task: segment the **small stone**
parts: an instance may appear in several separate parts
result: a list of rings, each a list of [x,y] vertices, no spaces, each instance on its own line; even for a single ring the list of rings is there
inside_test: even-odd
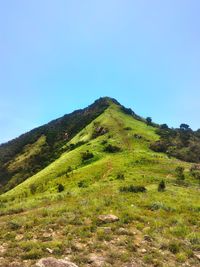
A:
[[[51,257],[47,258],[43,258],[38,261],[35,266],[38,267],[78,267],[77,265],[65,259],[66,260],[60,259],[58,259]]]
[[[49,248],[46,248],[46,249],[51,255],[53,252],[53,250]]]
[[[19,234],[20,235],[16,235],[15,239],[16,241],[20,241],[25,237],[23,235]]]
[[[50,233],[45,233],[44,232],[43,237],[46,238],[52,237],[52,234]]]
[[[121,227],[121,228],[118,229],[117,232],[119,235],[128,235],[131,233],[126,229]]]
[[[200,254],[194,254],[196,258],[200,261]]]
[[[146,253],[147,251],[147,250],[143,248],[143,249],[140,250],[141,253]]]
[[[0,254],[4,254],[7,250],[7,244],[4,244],[0,245]]]
[[[144,240],[150,242],[152,241],[151,237],[147,235],[144,235]]]
[[[99,221],[101,221],[103,223],[110,223],[118,221],[119,219],[117,216],[110,214],[106,215],[99,215],[98,217]]]

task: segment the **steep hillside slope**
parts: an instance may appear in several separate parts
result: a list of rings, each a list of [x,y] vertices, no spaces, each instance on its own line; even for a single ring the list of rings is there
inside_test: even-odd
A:
[[[199,213],[200,209],[199,189],[198,180],[191,176],[189,170],[192,165],[169,157],[163,153],[156,153],[149,149],[149,144],[158,140],[154,127],[146,125],[142,120],[138,120],[131,115],[117,103],[111,102],[105,110],[79,132],[70,140],[62,145],[62,155],[48,166],[11,190],[0,196],[0,243],[0,266],[11,266],[10,262],[14,262],[16,266],[33,266],[38,259],[51,255],[56,258],[68,257],[79,266],[173,266],[198,266],[199,262],[197,256],[200,249],[200,237],[199,233],[200,219]],[[176,171],[177,167],[184,167],[184,179],[180,180]],[[116,215],[118,219],[108,222],[103,215]],[[163,179],[167,189],[158,191],[158,186]],[[28,152],[25,147],[22,155],[16,159],[26,158]],[[35,145],[33,150],[40,149],[43,138]],[[12,163],[10,167],[14,168],[16,164]]]
[[[12,188],[22,182],[28,177],[38,172],[61,155],[63,151],[61,146],[74,137],[77,133],[98,116],[109,106],[111,102],[115,102],[115,100],[105,97],[106,98],[101,98],[88,107],[82,110],[78,110],[53,121],[43,126],[37,128],[7,143],[0,145],[0,192],[4,192]]]

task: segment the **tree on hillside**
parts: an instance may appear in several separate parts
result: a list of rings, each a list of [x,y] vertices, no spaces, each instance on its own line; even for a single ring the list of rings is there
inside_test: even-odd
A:
[[[158,190],[159,192],[163,192],[165,190],[166,186],[164,180],[161,180],[158,186]]]
[[[147,117],[146,120],[147,125],[152,125],[152,118],[151,117]]]
[[[183,181],[185,179],[184,172],[184,167],[180,166],[178,166],[175,170],[178,182],[179,181]]]
[[[183,123],[180,125],[180,129],[183,130],[189,130],[190,128],[188,124]]]
[[[169,128],[167,124],[161,124],[160,127],[160,129],[164,129],[162,130],[167,129]]]

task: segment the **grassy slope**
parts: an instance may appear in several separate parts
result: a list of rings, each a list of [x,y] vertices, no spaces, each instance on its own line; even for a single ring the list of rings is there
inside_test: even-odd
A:
[[[37,141],[32,144],[26,145],[23,150],[20,154],[15,156],[13,160],[10,161],[8,165],[8,169],[9,171],[13,171],[21,167],[23,167],[30,158],[31,157],[37,154],[41,151],[42,146],[44,145],[46,141],[46,138],[43,134]]]
[[[101,125],[109,129],[108,133],[95,139],[91,140],[91,136],[94,128],[94,122],[89,125],[69,142],[74,143],[86,140],[85,144],[69,152],[64,153],[60,158],[43,170],[15,188],[1,196],[1,232],[0,236],[2,244],[6,242],[8,247],[5,255],[9,260],[15,258],[17,254],[20,261],[27,259],[34,260],[48,254],[46,248],[53,248],[55,256],[66,255],[68,249],[74,261],[81,266],[86,266],[87,255],[93,252],[97,254],[104,255],[112,266],[123,266],[133,258],[140,260],[148,266],[152,264],[159,266],[182,266],[186,261],[192,266],[196,266],[197,262],[193,254],[199,247],[200,237],[198,233],[199,219],[199,190],[196,182],[186,174],[186,179],[188,186],[177,186],[175,182],[174,169],[180,165],[188,169],[190,165],[175,159],[170,159],[164,154],[152,152],[148,149],[149,141],[158,139],[153,128],[122,113],[117,105],[112,104],[103,114],[96,119]],[[119,215],[120,221],[111,225],[112,229],[109,234],[104,234],[105,230],[98,225],[97,215],[111,213]],[[119,193],[119,186],[130,185],[144,185],[147,189],[147,193]],[[104,146],[101,142],[105,140],[111,144],[117,145],[122,148],[121,152],[113,154],[103,152]],[[87,150],[94,152],[94,158],[83,164],[81,158],[81,153]],[[161,179],[165,180],[168,189],[162,193],[157,192],[157,185]],[[124,227],[129,231],[129,235],[121,235],[117,234],[119,227]],[[57,194],[57,186],[60,182],[65,186],[65,191]],[[124,174],[125,180],[115,179],[120,172]],[[33,183],[37,191],[31,194],[30,189]],[[69,166],[74,170],[66,174]],[[133,134],[142,135],[140,139],[136,138]],[[85,187],[78,187],[80,180]],[[149,241],[144,241],[145,235],[148,235]],[[140,252],[142,248],[146,249],[145,253]],[[126,126],[132,129],[125,130]]]

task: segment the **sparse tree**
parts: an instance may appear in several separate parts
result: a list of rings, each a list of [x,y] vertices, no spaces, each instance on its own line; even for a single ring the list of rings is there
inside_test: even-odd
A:
[[[58,191],[59,193],[63,191],[64,191],[64,186],[62,184],[58,184]]]
[[[147,117],[146,120],[147,125],[152,125],[152,118],[151,117]]]
[[[166,124],[161,124],[160,127],[160,129],[167,130],[165,129],[169,129],[168,125]]]
[[[184,123],[183,122],[180,126],[181,131],[182,130],[186,130],[190,129],[189,125]]]
[[[185,178],[184,171],[184,167],[180,166],[178,166],[175,171],[176,172],[176,176],[178,181],[183,181]]]
[[[158,191],[161,192],[165,191],[166,186],[164,180],[161,180],[158,186]]]
[[[31,184],[29,187],[31,193],[33,196],[36,192],[36,188],[37,189],[35,184]]]

